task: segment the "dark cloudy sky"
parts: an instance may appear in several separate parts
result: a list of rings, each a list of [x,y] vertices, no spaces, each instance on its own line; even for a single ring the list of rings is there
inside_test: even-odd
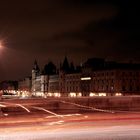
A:
[[[140,61],[140,30],[139,25],[140,27],[139,17],[140,19],[139,4],[134,0],[131,1],[127,0],[26,0],[2,0],[0,3],[0,43],[3,46],[0,50],[0,80],[17,80],[26,76],[30,75],[34,60],[36,58],[41,68],[49,61],[53,61],[57,65],[61,62],[66,54],[69,59],[79,65],[83,60],[84,61],[89,57],[103,57],[107,59],[122,61],[126,61],[133,60]]]

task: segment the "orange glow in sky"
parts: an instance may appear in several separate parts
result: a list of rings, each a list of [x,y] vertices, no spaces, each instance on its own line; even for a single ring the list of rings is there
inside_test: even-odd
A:
[[[3,44],[1,40],[0,42],[0,49],[4,48],[3,47]]]

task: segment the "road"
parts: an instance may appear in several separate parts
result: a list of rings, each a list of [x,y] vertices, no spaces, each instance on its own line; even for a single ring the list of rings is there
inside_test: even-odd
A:
[[[20,107],[22,111],[19,113],[14,111],[15,115],[12,113],[7,114],[3,114],[0,119],[0,140],[127,140],[140,140],[140,112],[113,112],[107,111],[103,112],[102,110],[96,112],[93,110],[89,112],[83,110],[79,113],[65,113],[53,112],[45,108],[37,105],[39,104],[34,104],[34,108],[32,108],[26,104],[13,103],[10,103],[6,101],[0,103],[2,107],[11,106],[16,106]],[[36,113],[35,110],[39,110]]]

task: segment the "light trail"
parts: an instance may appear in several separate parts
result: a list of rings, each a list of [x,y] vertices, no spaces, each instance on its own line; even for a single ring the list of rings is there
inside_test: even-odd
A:
[[[53,115],[57,117],[62,117],[62,115],[59,115],[51,111],[44,109],[46,108],[38,107],[32,107],[32,108],[44,111]]]
[[[66,117],[76,116],[80,116],[82,114],[65,114],[67,115],[62,115],[63,117],[67,116]]]
[[[95,107],[86,106],[74,103],[63,101],[59,101],[65,104],[66,102],[66,104],[70,104],[75,106],[84,108],[96,111],[104,112],[111,113],[115,113],[115,111],[106,110],[94,108]]]
[[[68,102],[61,100],[55,100],[53,101],[58,101],[65,104],[69,104],[80,107],[87,109],[88,109],[101,112],[114,113],[116,112],[112,110],[113,111],[109,110],[107,110],[95,108],[94,107],[86,106],[74,103]]]
[[[20,104],[9,103],[5,102],[0,102],[1,103],[11,106],[11,105],[14,106],[18,106],[25,110],[29,113],[30,111],[28,108]]]
[[[65,122],[61,120],[59,121],[49,123],[49,125],[60,125]]]
[[[4,105],[0,104],[0,107],[6,107],[6,105]]]
[[[116,113],[133,113],[140,114],[140,112],[132,111],[127,111],[115,110]]]
[[[40,126],[35,126],[34,125],[35,129],[31,129],[34,127],[28,127],[30,128],[26,130],[25,127],[17,131],[13,130],[7,130],[7,132],[0,132],[0,140],[42,140],[94,140],[92,139],[97,140],[126,140],[139,140],[140,138],[139,132],[140,128],[139,126],[135,125],[126,125],[114,126],[112,125],[107,127],[105,126],[99,126],[93,127],[94,125],[91,126],[90,123],[86,123],[90,126],[88,128],[82,127],[78,128],[81,124],[79,122],[79,126],[72,125],[74,126],[69,128],[64,124],[61,128],[58,126],[59,122],[57,123],[52,125],[54,126],[46,127],[40,128]],[[38,131],[37,129],[38,127]]]
[[[80,116],[82,114],[67,114],[65,115],[61,115],[61,117],[67,117],[76,116]],[[57,116],[46,116],[48,117],[44,117],[47,118],[53,118]]]
[[[38,107],[32,107],[32,108],[44,111],[53,115],[55,116],[47,116],[46,118],[60,117],[63,118],[61,117],[65,117],[78,116],[82,114],[70,114],[60,115],[53,112],[45,109],[46,108]]]
[[[24,106],[20,104],[14,104],[22,108],[28,112],[30,112],[30,110]]]
[[[35,109],[44,111],[55,116],[54,117],[65,117],[68,116],[66,117],[71,116],[77,116],[82,114],[70,114],[60,115],[46,109],[41,107],[33,106],[34,107],[30,106],[28,107],[30,108],[34,108]],[[4,103],[2,104],[1,104],[0,104],[3,108],[4,106],[5,108],[7,104],[9,106],[13,105],[11,106],[18,106],[25,110],[26,110],[26,112],[30,113],[31,111],[26,107],[20,104],[16,104],[4,102],[0,102],[0,103]],[[49,118],[53,117],[53,116],[48,116],[48,118]],[[6,105],[3,105],[4,104],[6,104]]]
[[[128,111],[114,110],[108,110],[96,108],[88,106],[86,106],[79,104],[74,103],[61,100],[56,100],[54,101],[59,101],[60,102],[69,104],[79,107],[81,107],[87,110],[88,108],[88,110],[92,110],[101,112],[114,113],[135,113],[140,114],[140,112],[136,111]]]

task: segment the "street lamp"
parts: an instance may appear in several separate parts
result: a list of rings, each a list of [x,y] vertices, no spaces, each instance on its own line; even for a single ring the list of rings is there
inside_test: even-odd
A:
[[[2,56],[3,52],[4,45],[4,41],[0,39],[0,58]]]
[[[4,42],[1,38],[0,40],[0,48],[1,50],[4,46]]]

